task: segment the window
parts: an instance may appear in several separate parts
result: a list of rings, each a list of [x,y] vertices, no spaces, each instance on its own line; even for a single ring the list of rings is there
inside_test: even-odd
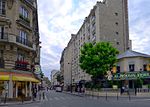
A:
[[[147,65],[145,63],[143,66],[143,70],[146,71],[147,71]]]
[[[118,22],[114,23],[118,26]]]
[[[121,43],[117,42],[115,43],[118,45]]]
[[[0,68],[4,68],[4,64],[3,55],[3,50],[0,50]]]
[[[0,0],[0,15],[5,15],[5,0]]]
[[[118,33],[120,32],[116,32],[116,35],[120,34]]]
[[[129,67],[129,71],[133,72],[134,70],[134,64],[130,64]]]
[[[118,13],[116,11],[115,15],[118,16]]]
[[[120,66],[117,66],[117,73],[120,73]]]
[[[25,19],[29,17],[29,12],[28,12],[26,8],[25,10],[25,8],[21,6],[20,9],[20,14],[24,19],[25,17]]]
[[[18,53],[17,56],[17,60],[20,61],[24,61],[25,59],[25,55],[21,53]]]
[[[20,31],[19,38],[19,42],[26,45],[27,43],[27,33],[24,31]]]
[[[2,26],[0,26],[0,39],[4,39],[4,27]]]
[[[3,50],[0,50],[0,58],[3,58]]]

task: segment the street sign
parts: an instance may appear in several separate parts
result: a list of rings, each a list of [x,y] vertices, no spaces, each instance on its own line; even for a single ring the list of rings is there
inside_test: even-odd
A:
[[[140,78],[142,79],[143,77],[143,79],[146,78],[150,78],[150,73],[148,72],[143,72],[145,71],[141,72],[127,72],[117,73],[113,75],[113,80],[132,80]]]

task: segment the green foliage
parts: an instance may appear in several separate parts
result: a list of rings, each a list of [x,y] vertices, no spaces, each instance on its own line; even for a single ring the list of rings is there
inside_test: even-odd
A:
[[[81,49],[80,60],[79,59],[80,63],[80,67],[87,73],[93,76],[93,78],[103,77],[106,73],[108,71],[113,67],[117,60],[116,57],[119,52],[116,48],[113,47],[110,43],[106,42],[100,42],[93,45],[92,43],[88,43],[84,44],[83,48]]]
[[[56,78],[58,82],[62,82],[63,80],[63,75],[62,77],[59,73]]]
[[[137,79],[135,82],[135,87],[138,88],[142,88],[143,82],[143,80],[141,79]]]

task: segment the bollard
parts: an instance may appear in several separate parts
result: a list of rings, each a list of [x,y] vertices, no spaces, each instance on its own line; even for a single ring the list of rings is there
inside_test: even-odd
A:
[[[7,95],[7,93],[5,93],[4,105],[6,103]]]
[[[24,95],[22,93],[22,104],[24,101]]]
[[[129,91],[128,92],[129,98],[129,102],[131,99],[131,97]]]
[[[41,100],[41,91],[39,94],[39,100]]]
[[[106,92],[106,102],[107,100],[107,90]]]
[[[119,100],[119,95],[118,97],[119,92],[118,94],[119,91],[117,91],[117,100]]]
[[[43,91],[43,99],[45,99],[45,95]]]

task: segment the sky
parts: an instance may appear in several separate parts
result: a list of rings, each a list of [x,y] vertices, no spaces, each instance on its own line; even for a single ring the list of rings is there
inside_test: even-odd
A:
[[[50,77],[51,70],[55,69],[59,70],[60,69],[60,65],[59,63],[62,51],[67,45],[71,37],[71,34],[76,34],[79,29],[83,23],[84,19],[90,12],[90,11],[96,3],[97,0],[42,0],[38,0],[38,9],[39,25],[40,39],[42,48],[41,49],[41,66],[43,73],[44,71],[45,76]],[[144,53],[149,54],[150,54],[150,4],[150,0],[128,0],[129,21],[129,34],[130,38],[132,41],[132,46],[133,50]]]

